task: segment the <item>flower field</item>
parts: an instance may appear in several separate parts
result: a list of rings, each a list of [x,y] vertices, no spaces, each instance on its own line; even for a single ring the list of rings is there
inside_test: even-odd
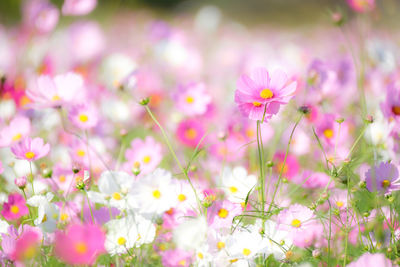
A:
[[[216,266],[335,266],[386,267],[400,265],[400,155],[400,98],[399,35],[387,17],[397,11],[395,1],[339,0],[336,9],[320,10],[325,22],[320,25],[247,24],[225,15],[223,8],[205,4],[195,12],[185,12],[169,16],[145,9],[115,9],[95,0],[21,1],[18,22],[0,24],[0,261],[2,266]]]

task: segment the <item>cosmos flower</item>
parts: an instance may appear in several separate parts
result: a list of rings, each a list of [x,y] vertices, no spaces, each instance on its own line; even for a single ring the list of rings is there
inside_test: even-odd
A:
[[[397,125],[399,122],[400,124],[400,89],[395,86],[394,84],[390,84],[387,88],[386,97],[385,101],[380,105],[383,115],[390,121],[395,121]]]
[[[233,202],[238,203],[243,203],[245,200],[247,195],[250,191],[256,184],[257,180],[256,176],[247,174],[247,170],[244,167],[238,166],[232,169],[228,168],[224,168],[222,176],[222,182],[221,180],[222,186],[224,191],[227,196],[227,199]]]
[[[367,267],[382,266],[389,267],[396,266],[388,259],[387,259],[383,253],[378,253],[372,254],[368,252],[366,253],[365,253],[355,261],[350,263],[350,264],[346,266],[351,267]]]
[[[98,112],[94,106],[95,105],[84,103],[86,104],[81,104],[72,106],[70,110],[68,115],[71,122],[78,128],[85,130],[95,127],[97,124],[99,119],[98,116]]]
[[[188,119],[180,122],[177,128],[176,133],[178,140],[185,145],[194,148],[199,144],[205,133],[205,129],[203,125],[199,120],[192,119]]]
[[[374,9],[375,9],[375,0],[347,0],[348,5],[355,11],[361,13],[363,13],[371,11]]]
[[[39,137],[32,139],[29,137],[27,137],[20,142],[16,144],[11,147],[11,150],[15,156],[19,159],[23,159],[29,161],[34,161],[44,157],[49,153],[50,149],[50,145],[48,144],[44,144],[44,143],[43,139]]]
[[[176,249],[172,250],[168,250],[162,253],[162,266],[169,267],[173,267],[177,266],[182,267],[187,267],[191,266],[192,258],[192,254],[191,252],[180,249]]]
[[[89,13],[95,8],[97,4],[97,0],[65,0],[63,5],[62,8],[62,14],[65,15],[85,15]]]
[[[258,68],[253,72],[251,77],[244,74],[239,78],[237,85],[237,89],[235,92],[235,101],[243,115],[253,120],[261,120],[266,111],[265,120],[271,119],[272,115],[277,114],[282,104],[287,104],[296,90],[297,82],[291,82],[283,71],[279,70],[274,71],[271,76],[265,68]]]
[[[243,261],[247,264],[253,261],[251,260],[260,254],[266,243],[266,240],[264,240],[258,231],[238,230],[231,235],[226,242],[226,249],[231,259],[239,261]],[[244,263],[235,262],[234,261],[233,266],[239,266]]]
[[[386,194],[390,193],[394,191],[400,190],[400,180],[398,168],[397,166],[391,163],[387,163],[381,162],[381,163],[370,168],[365,174],[365,180],[367,189],[371,192],[377,191],[381,193]]]
[[[95,225],[90,225],[70,224],[64,232],[60,230],[55,233],[55,255],[67,264],[76,265],[93,265],[99,255],[105,252],[104,246],[105,238],[105,234],[99,226]]]
[[[179,86],[178,91],[175,96],[176,102],[176,107],[187,116],[202,115],[207,111],[207,107],[211,102],[211,97],[206,91],[204,83],[194,83],[184,86]]]
[[[35,104],[39,107],[55,107],[63,105],[67,105],[75,101],[78,93],[82,94],[84,90],[84,82],[81,76],[73,72],[69,72],[65,74],[58,75],[53,78],[47,75],[42,75],[38,77],[35,84],[28,88],[27,93],[28,97],[33,100]]]
[[[218,201],[214,202],[212,206],[208,209],[207,214],[207,218],[209,226],[209,227],[216,228],[228,228],[232,225],[233,219],[236,216],[242,213],[242,208],[240,204],[233,203],[227,200],[223,201]]]
[[[27,4],[24,7],[24,16],[25,24],[30,28],[40,33],[47,33],[52,31],[56,26],[58,22],[59,18],[59,12],[57,8],[52,4],[48,1],[44,0],[34,0],[25,3]]]
[[[313,227],[315,217],[312,211],[308,208],[299,204],[292,204],[289,208],[282,211],[278,216],[277,220],[279,229],[281,229],[289,232],[292,237],[294,237],[297,235],[301,235],[301,233],[305,232]]]
[[[28,214],[29,212],[27,205],[26,207],[26,202],[23,196],[17,193],[13,193],[15,194],[9,194],[8,197],[8,201],[3,204],[3,208],[1,212],[1,213],[5,219],[10,221],[18,219],[23,216]]]
[[[12,258],[13,258],[17,261],[22,262],[33,259],[39,252],[39,249],[41,238],[37,231],[28,230],[23,232],[16,242],[15,249]]]
[[[0,147],[4,147],[9,146],[16,143],[30,134],[31,130],[31,124],[29,118],[28,118],[24,116],[15,116],[10,122],[9,124],[0,130]]]

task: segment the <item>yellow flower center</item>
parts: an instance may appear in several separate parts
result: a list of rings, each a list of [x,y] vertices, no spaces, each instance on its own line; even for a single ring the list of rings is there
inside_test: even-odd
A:
[[[62,174],[59,178],[59,180],[62,184],[63,183],[66,181],[66,177],[63,175]]]
[[[228,210],[227,210],[223,208],[221,208],[218,212],[218,216],[221,218],[226,218],[229,214]]]
[[[52,98],[52,101],[58,101],[62,99],[58,96],[58,95],[54,95]]]
[[[178,200],[181,202],[185,201],[187,199],[185,195],[183,194],[179,194],[178,196]]]
[[[144,156],[142,160],[143,160],[143,163],[147,164],[151,161],[151,157],[147,155],[148,156]]]
[[[20,213],[19,212],[19,207],[16,205],[12,205],[10,209],[11,213],[16,214]]]
[[[87,122],[88,120],[88,116],[85,114],[80,114],[78,117],[81,122]]]
[[[43,223],[47,221],[47,217],[46,213],[43,217],[42,222]]]
[[[33,258],[36,254],[37,253],[37,249],[36,246],[32,245],[31,244],[28,248],[27,247],[23,253],[23,257],[25,260]]]
[[[119,237],[117,241],[119,245],[122,245],[120,246],[125,245],[126,241],[127,240],[123,237]]]
[[[220,250],[224,248],[225,247],[225,243],[221,241],[219,241],[218,243],[217,241],[217,246],[218,250]]]
[[[244,256],[249,256],[251,252],[252,251],[246,248],[244,248],[242,252]]]
[[[238,261],[238,259],[232,259],[231,258],[230,263],[234,263]]]
[[[113,198],[113,199],[117,200],[121,200],[122,197],[121,197],[120,193],[116,192],[115,193],[114,192],[112,196]]]
[[[186,101],[188,104],[192,104],[194,102],[194,98],[191,96],[187,96],[186,99]]]
[[[79,148],[76,152],[76,154],[80,157],[84,157],[86,153],[85,152],[84,150],[80,149]]]
[[[396,115],[400,115],[400,106],[393,106],[392,108],[392,112]]]
[[[199,259],[203,259],[204,257],[204,255],[200,252],[198,252],[197,255]]]
[[[341,201],[337,201],[336,204],[339,208],[343,207],[344,205],[345,204]]]
[[[67,213],[62,213],[60,217],[61,221],[63,221],[67,220],[69,216],[68,215]]]
[[[136,161],[133,163],[133,168],[135,168],[139,169],[140,167],[140,162]]]
[[[301,221],[297,219],[293,219],[291,223],[292,226],[298,228],[301,226]]]
[[[256,101],[254,101],[253,104],[254,107],[260,107],[261,105],[261,103]]]
[[[273,97],[274,96],[273,92],[269,89],[263,89],[260,93],[260,97],[264,99],[269,99]]]
[[[191,128],[187,129],[184,133],[184,135],[187,139],[191,139],[191,140],[196,138],[197,136],[197,131],[195,129]]]
[[[330,139],[332,138],[334,134],[333,130],[328,128],[329,129],[325,129],[323,132],[324,136],[329,139]]]
[[[255,135],[255,131],[253,129],[249,128],[246,130],[246,136],[249,138],[253,138]]]
[[[287,166],[286,162],[284,166],[283,162],[279,162],[276,166],[277,172],[279,172],[280,174],[281,170],[283,175],[284,175],[288,173],[289,169],[288,164]]]
[[[35,157],[35,153],[31,151],[25,153],[25,157],[28,159],[31,159]]]
[[[158,190],[154,190],[153,193],[152,192],[154,198],[159,199],[161,196],[161,192],[157,189]]]
[[[82,242],[77,242],[75,245],[75,249],[77,253],[82,254],[86,253],[88,249],[87,245],[85,244],[87,243],[80,241]]]
[[[22,135],[21,133],[18,133],[14,135],[12,139],[12,141],[17,141],[21,139]]]
[[[233,194],[237,192],[238,191],[237,187],[233,186],[232,185],[229,189],[232,194],[233,192]]]
[[[183,266],[187,265],[186,264],[186,260],[182,259],[184,260],[180,260],[178,263],[178,265]]]
[[[383,180],[382,183],[382,187],[386,188],[390,186],[390,184],[391,184],[389,180]]]

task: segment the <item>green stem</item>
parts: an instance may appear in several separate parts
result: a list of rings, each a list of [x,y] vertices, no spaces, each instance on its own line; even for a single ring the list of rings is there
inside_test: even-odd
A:
[[[91,205],[87,192],[85,190],[85,193],[89,207],[90,212],[91,216],[91,218],[94,225],[95,223],[95,222],[92,210]]]
[[[31,175],[29,181],[30,179],[30,182],[32,190],[32,195],[35,195],[34,187],[33,182],[33,177],[34,179],[32,168],[32,162],[30,161],[29,160],[30,172]]]

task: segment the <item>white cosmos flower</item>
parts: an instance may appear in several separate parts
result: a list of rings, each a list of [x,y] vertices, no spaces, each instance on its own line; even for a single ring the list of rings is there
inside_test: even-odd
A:
[[[140,213],[144,214],[149,216],[160,215],[174,206],[177,202],[177,198],[174,192],[175,190],[175,186],[173,183],[171,173],[163,169],[158,168],[153,172],[134,182],[130,194],[129,198],[131,205],[138,208]]]
[[[35,195],[28,199],[27,202],[28,205],[38,208],[38,217],[34,220],[34,224],[40,227],[43,231],[48,232],[54,232],[56,229],[60,211],[58,206],[51,202],[54,196],[50,191],[45,196],[41,195]]]
[[[100,192],[89,191],[88,194],[90,200],[94,202],[106,205],[110,207],[115,207],[122,210],[129,208],[127,196],[126,196],[133,183],[133,177],[128,174],[124,172],[116,171],[106,171],[101,174],[100,180],[99,178],[98,183],[98,188]]]
[[[173,239],[176,245],[180,248],[187,250],[194,250],[201,246],[204,242],[206,238],[207,230],[207,224],[206,219],[202,216],[196,218],[189,218],[174,229],[173,234]]]
[[[111,220],[104,225],[108,229],[106,237],[105,246],[106,250],[112,255],[119,254],[125,254],[130,249],[134,247],[140,247],[141,245],[151,243],[154,239],[156,230],[154,225],[151,221],[147,220],[142,217],[138,215],[134,216],[132,215],[128,215],[130,216],[120,219]]]
[[[240,203],[244,202],[249,191],[256,185],[257,181],[256,176],[247,174],[247,170],[243,167],[239,166],[232,169],[230,168],[225,168],[223,172],[222,179],[221,183],[226,195],[228,200],[235,203]]]
[[[136,63],[128,56],[120,53],[112,54],[105,58],[101,67],[101,78],[109,88],[114,89],[118,89],[118,87],[122,85],[124,80],[137,68]]]

